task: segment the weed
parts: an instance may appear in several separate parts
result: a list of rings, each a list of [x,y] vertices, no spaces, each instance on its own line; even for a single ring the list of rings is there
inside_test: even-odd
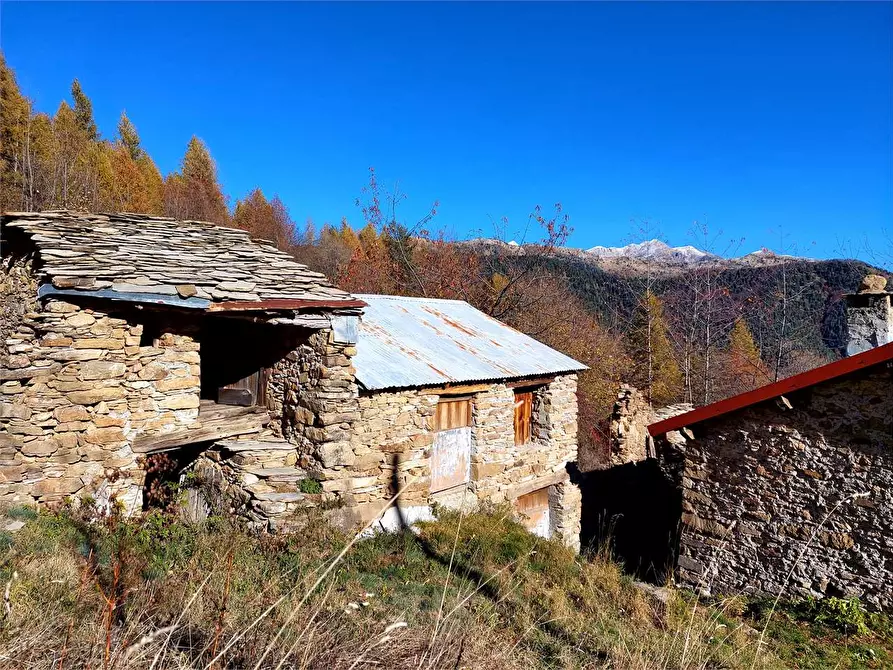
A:
[[[322,484],[318,480],[309,477],[299,481],[299,491],[306,494],[319,494],[323,492]]]

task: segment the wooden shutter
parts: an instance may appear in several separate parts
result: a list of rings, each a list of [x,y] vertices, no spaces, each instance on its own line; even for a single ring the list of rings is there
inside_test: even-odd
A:
[[[515,392],[514,415],[514,429],[515,445],[523,445],[530,441],[531,433],[532,411],[532,403],[533,395],[531,391],[525,392]]]
[[[221,404],[248,406],[264,405],[266,401],[265,394],[267,378],[267,369],[261,369],[242,379],[219,388],[217,402]]]
[[[440,431],[469,426],[472,426],[472,407],[470,398],[465,397],[461,398],[441,398],[436,408],[435,417],[435,430]]]
[[[465,484],[470,480],[470,471],[472,407],[470,398],[441,398],[436,408],[434,425],[437,432],[431,452],[430,464],[431,476],[431,492],[434,493]]]

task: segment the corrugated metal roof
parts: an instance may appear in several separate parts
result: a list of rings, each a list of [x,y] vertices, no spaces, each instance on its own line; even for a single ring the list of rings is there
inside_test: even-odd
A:
[[[530,377],[584,370],[585,366],[538,341],[492,318],[463,301],[376,295],[358,295],[366,304],[362,318],[354,363],[357,379],[366,388],[371,390]]]

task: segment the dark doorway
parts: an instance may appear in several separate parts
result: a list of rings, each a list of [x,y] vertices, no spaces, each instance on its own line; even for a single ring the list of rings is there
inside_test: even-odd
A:
[[[298,329],[280,327],[229,318],[210,318],[205,320],[200,337],[201,347],[201,397],[220,404],[250,406],[266,406],[266,395],[270,370],[274,365],[297,347],[300,340]]]
[[[581,475],[582,507],[581,530],[581,543],[584,548],[598,549],[608,544],[615,558],[624,566],[625,571],[643,580],[663,585],[673,573],[678,545],[678,531],[681,518],[681,491],[661,469],[655,459],[642,462],[623,465]]]

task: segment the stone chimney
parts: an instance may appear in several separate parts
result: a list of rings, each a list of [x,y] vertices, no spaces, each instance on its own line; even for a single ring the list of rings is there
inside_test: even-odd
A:
[[[878,346],[893,342],[893,306],[891,306],[891,293],[886,290],[887,279],[879,275],[868,275],[863,279],[858,292],[846,296],[846,309],[848,340],[846,350],[848,356],[854,355]]]

